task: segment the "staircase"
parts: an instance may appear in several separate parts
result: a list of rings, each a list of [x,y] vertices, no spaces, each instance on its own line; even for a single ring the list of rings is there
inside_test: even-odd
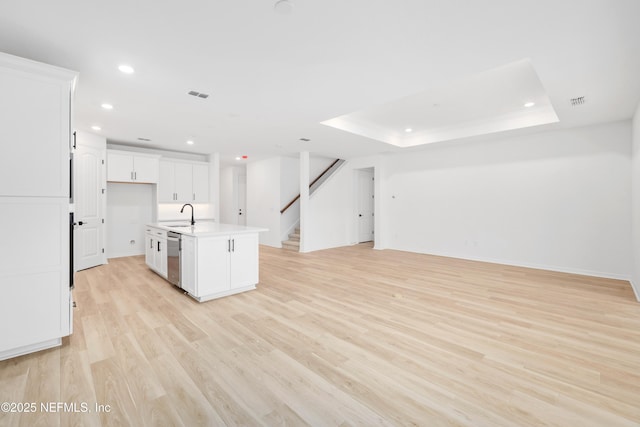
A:
[[[285,249],[294,251],[299,252],[300,246],[300,229],[296,228],[294,233],[289,234],[289,238],[287,241],[283,241],[282,244],[282,248]]]

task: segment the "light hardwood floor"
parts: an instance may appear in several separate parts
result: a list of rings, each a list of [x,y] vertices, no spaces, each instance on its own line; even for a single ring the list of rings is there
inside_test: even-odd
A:
[[[392,251],[374,251],[367,244],[306,254],[261,247],[260,283],[255,291],[199,304],[145,268],[143,257],[122,258],[76,274],[74,334],[60,347],[0,363],[0,402],[62,402],[88,405],[90,412],[0,414],[1,426],[194,426],[253,425],[332,426],[416,425],[513,426],[640,426],[640,306],[626,282]],[[110,405],[111,412],[95,412],[95,404]]]

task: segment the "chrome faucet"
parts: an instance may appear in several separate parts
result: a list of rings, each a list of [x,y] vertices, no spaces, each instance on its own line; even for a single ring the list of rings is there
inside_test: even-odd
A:
[[[180,211],[180,213],[183,213],[185,207],[187,206],[191,207],[191,226],[193,226],[195,225],[194,214],[194,209],[192,205],[190,204],[185,204]]]

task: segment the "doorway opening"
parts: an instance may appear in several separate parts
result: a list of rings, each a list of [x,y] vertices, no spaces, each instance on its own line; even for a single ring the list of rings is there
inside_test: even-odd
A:
[[[356,243],[375,242],[375,186],[374,167],[359,169],[355,170],[355,184],[356,192],[355,196],[356,204],[355,226],[356,238]]]

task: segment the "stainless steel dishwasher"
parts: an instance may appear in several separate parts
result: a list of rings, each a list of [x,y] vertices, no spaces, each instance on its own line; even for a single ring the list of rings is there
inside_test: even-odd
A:
[[[167,234],[167,269],[168,281],[176,286],[181,287],[181,274],[180,270],[181,258],[181,234],[169,231]]]

